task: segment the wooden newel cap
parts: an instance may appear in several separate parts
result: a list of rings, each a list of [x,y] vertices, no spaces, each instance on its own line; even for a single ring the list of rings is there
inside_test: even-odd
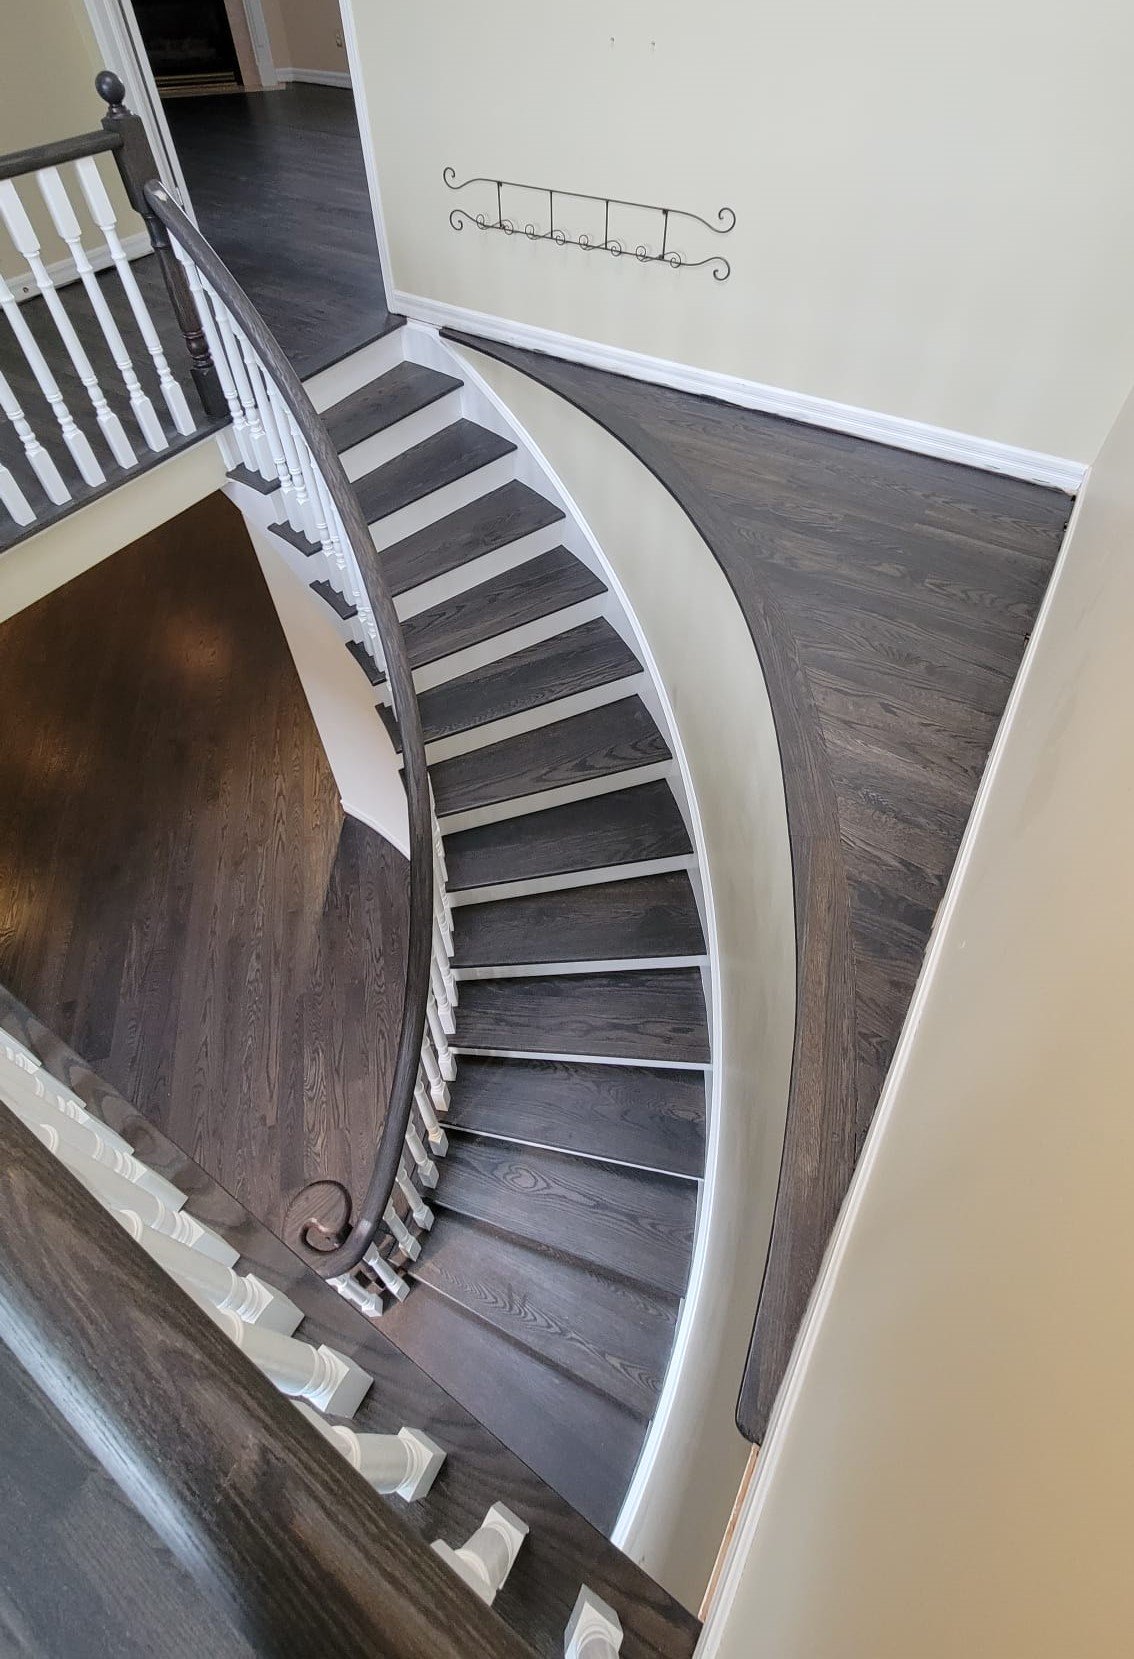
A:
[[[97,74],[94,85],[97,93],[114,112],[124,111],[125,86],[120,77],[114,72],[104,68]]]
[[[287,1208],[284,1221],[284,1241],[302,1255],[306,1249],[322,1254],[333,1250],[345,1240],[351,1216],[351,1200],[349,1192],[341,1183],[330,1180],[321,1180],[309,1184],[292,1199]]]

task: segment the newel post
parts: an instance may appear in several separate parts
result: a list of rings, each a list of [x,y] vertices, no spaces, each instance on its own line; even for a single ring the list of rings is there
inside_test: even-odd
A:
[[[95,78],[95,89],[109,108],[100,125],[106,130],[118,134],[123,142],[114,155],[130,203],[142,217],[190,357],[192,376],[206,415],[213,419],[227,418],[228,410],[200,317],[183,268],[174,253],[166,228],[145,199],[145,185],[161,178],[142,120],[124,106],[125,86],[114,72],[103,69]]]

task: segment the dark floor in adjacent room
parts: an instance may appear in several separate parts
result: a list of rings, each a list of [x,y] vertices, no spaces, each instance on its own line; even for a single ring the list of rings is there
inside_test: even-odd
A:
[[[288,1197],[314,1176],[337,1177],[358,1193],[365,1186],[382,1117],[400,1008],[406,921],[405,862],[383,839],[345,815],[259,566],[235,507],[213,496],[0,626],[0,688],[5,738],[0,755],[0,980],[277,1232]]]
[[[353,95],[349,90],[296,83],[277,91],[168,100],[165,111],[201,229],[251,297],[301,375],[307,376],[373,339],[386,328],[388,314]]]

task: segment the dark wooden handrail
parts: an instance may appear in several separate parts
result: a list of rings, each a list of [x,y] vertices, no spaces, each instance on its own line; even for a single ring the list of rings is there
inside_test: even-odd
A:
[[[6,154],[0,157],[0,182],[50,167],[57,167],[82,158],[119,150],[122,145],[122,135],[112,131],[93,131],[88,133]]]
[[[358,567],[383,649],[387,678],[400,731],[408,812],[409,856],[409,927],[402,1016],[386,1114],[366,1194],[333,1249],[320,1249],[303,1239],[289,1240],[323,1278],[334,1278],[356,1267],[373,1243],[394,1189],[414,1099],[429,996],[433,917],[433,843],[430,789],[420,714],[403,632],[364,514],[328,432],[292,366],[256,308],[222,260],[157,177],[138,179],[138,166],[152,166],[153,158],[138,118],[124,108],[122,81],[105,70],[97,79],[96,88],[111,107],[105,120],[123,139],[117,157],[129,195],[149,223],[156,250],[171,237],[183,249],[235,319],[288,408],[319,469]]]
[[[365,1653],[397,1659],[464,1659],[471,1653],[521,1659],[532,1650],[468,1590],[326,1442],[11,1112],[0,1105],[0,1338],[208,1597],[235,1619],[257,1653],[306,1659],[314,1653]]]

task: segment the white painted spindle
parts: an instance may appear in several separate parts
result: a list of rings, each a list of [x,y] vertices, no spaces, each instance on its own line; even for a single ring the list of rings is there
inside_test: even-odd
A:
[[[423,1186],[431,1190],[437,1186],[438,1173],[436,1164],[430,1156],[411,1120],[407,1125],[405,1133],[405,1144],[415,1164],[418,1177]]]
[[[437,1007],[436,1002],[431,990],[427,1003],[427,1018],[429,1030],[441,1075],[447,1083],[455,1079],[455,1063]]]
[[[384,1310],[384,1304],[380,1293],[364,1288],[352,1272],[331,1278],[327,1282],[342,1296],[368,1318],[380,1317]]]
[[[398,1247],[410,1260],[416,1261],[421,1254],[421,1245],[399,1215],[392,1200],[383,1213],[383,1219]]]
[[[247,421],[226,356],[210,302],[206,295],[203,280],[196,266],[175,240],[173,244],[176,256],[184,269],[225,401],[228,407],[231,424],[231,443],[227,430],[217,435],[226,465],[230,470],[238,462],[254,473],[257,469],[256,458]]]
[[[423,1037],[421,1056],[422,1065],[429,1083],[429,1091],[436,1111],[443,1113],[448,1110],[448,1087],[441,1075],[431,1044],[428,1030]]]
[[[372,1246],[363,1258],[366,1268],[374,1274],[385,1290],[399,1300],[404,1300],[409,1291],[409,1286],[405,1281],[380,1254],[377,1246]]]
[[[0,181],[0,213],[19,253],[25,258],[73,366],[86,391],[99,426],[116,460],[124,467],[133,467],[136,456],[118,417],[110,407],[85,350],[69,317],[41,254],[39,240],[12,181]]]
[[[290,1336],[303,1319],[303,1312],[288,1297],[251,1275],[240,1275],[214,1258],[147,1227],[135,1211],[114,1212],[118,1221],[161,1267],[193,1296],[245,1321]]]
[[[48,497],[54,504],[62,504],[70,499],[70,494],[52,458],[40,443],[18,400],[5,377],[0,372],[0,407],[19,437],[28,462]]]
[[[132,410],[150,451],[158,452],[168,448],[168,441],[150,399],[141,386],[128,349],[82,242],[81,228],[59,170],[53,167],[43,169],[36,175],[39,188],[56,229],[68,248],[113,360],[122,378]]]
[[[83,479],[92,487],[105,482],[105,474],[85,435],[78,427],[54,376],[7,282],[0,276],[0,306],[40,389],[50,406],[64,441]],[[61,499],[69,499],[66,491]]]
[[[118,234],[116,216],[93,157],[84,157],[75,164],[77,176],[94,223],[99,227],[156,373],[164,401],[177,431],[183,435],[193,434],[196,426],[182,388],[173,375],[164,353],[154,324]]]
[[[503,1505],[498,1503],[490,1508],[481,1526],[461,1549],[454,1549],[442,1540],[435,1541],[431,1547],[483,1601],[490,1605],[506,1580],[529,1528],[523,1521]]]
[[[437,1156],[444,1156],[448,1148],[447,1136],[440,1124],[433,1107],[433,1103],[420,1075],[415,1087],[415,1101],[432,1150]]]
[[[112,1170],[76,1152],[55,1134],[53,1145],[48,1142],[48,1130],[30,1125],[45,1143],[108,1210],[137,1212],[146,1226],[192,1247],[230,1267],[239,1259],[239,1252],[224,1240],[183,1211],[175,1211],[138,1184],[129,1182]]]
[[[138,1160],[118,1139],[103,1132],[102,1127],[89,1119],[84,1123],[68,1116],[49,1100],[9,1086],[4,1090],[8,1105],[30,1128],[38,1124],[48,1126],[58,1136],[59,1142],[123,1179],[144,1189],[172,1212],[180,1209],[186,1198],[174,1186]]]
[[[256,1325],[246,1323],[232,1313],[224,1311],[207,1302],[202,1302],[202,1307],[240,1349],[283,1394],[304,1399],[321,1411],[344,1417],[352,1417],[372,1384],[372,1378],[352,1360],[323,1345],[317,1348],[299,1339]]]
[[[564,1650],[565,1659],[618,1659],[624,1634],[616,1611],[584,1585],[580,1590],[566,1630]]]
[[[319,1431],[376,1490],[384,1494],[394,1494],[409,1502],[425,1497],[432,1486],[445,1460],[446,1453],[437,1443],[421,1431],[403,1427],[396,1435],[358,1433],[346,1425],[331,1425],[300,1401],[296,1406]]]
[[[431,1231],[434,1221],[434,1214],[405,1172],[404,1168],[400,1163],[396,1178],[396,1185],[409,1206],[415,1224],[423,1231]]]
[[[273,483],[278,481],[273,469],[267,438],[262,419],[251,388],[242,351],[226,306],[202,275],[201,280],[208,303],[211,307],[224,356],[227,361],[237,396],[243,412],[253,456],[253,470],[267,481]]]
[[[15,522],[24,526],[34,522],[35,515],[27,499],[10,470],[0,462],[0,502]]]

